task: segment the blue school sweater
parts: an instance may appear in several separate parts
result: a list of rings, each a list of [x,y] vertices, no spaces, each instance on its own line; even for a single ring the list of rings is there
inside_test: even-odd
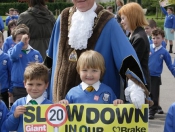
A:
[[[27,98],[25,97],[23,97],[14,102],[13,106],[11,107],[10,112],[6,115],[9,117],[5,120],[4,125],[4,127],[9,131],[11,131],[24,132],[23,127],[23,115],[20,115],[19,118],[15,118],[14,116],[14,112],[17,106],[24,105],[26,105],[26,100]],[[50,100],[46,99],[40,104],[52,104],[52,102]]]
[[[166,116],[166,118],[164,128],[164,132],[175,132],[175,103],[173,103],[170,107]]]
[[[71,89],[70,90],[67,94],[65,99],[69,101],[69,103],[84,103],[101,104],[113,104],[113,101],[117,98],[114,93],[112,89],[108,86],[102,83],[101,83],[99,88],[98,91],[89,92],[85,90],[82,89],[81,85],[79,85]]]
[[[1,99],[0,102],[0,132],[8,132],[4,127],[4,125],[3,124],[6,118],[9,111],[8,110],[5,104]]]
[[[164,41],[162,41],[162,45],[166,50],[166,42]]]
[[[4,23],[2,17],[0,15],[0,31],[4,30]]]
[[[164,7],[161,7],[161,9],[163,13],[165,16],[164,27],[169,28],[175,29],[175,15],[171,14],[172,15],[168,15],[168,14]]]
[[[0,90],[2,93],[8,91],[8,90],[10,87],[11,80],[10,82],[11,74],[11,67],[12,67],[10,59],[8,55],[9,54],[3,53],[3,52],[0,48]]]
[[[3,45],[3,50],[6,54],[8,50],[15,45],[15,43],[12,38],[12,36],[8,36],[10,37],[7,37]]]
[[[16,19],[17,21],[18,17],[17,15],[12,15],[14,16],[7,16],[6,19],[6,26],[8,26],[9,21],[15,19]]]
[[[19,87],[24,88],[23,80],[24,80],[23,74],[24,74],[25,69],[30,62],[41,62],[39,63],[43,62],[43,60],[41,54],[36,50],[30,47],[30,50],[28,54],[27,52],[27,54],[22,51],[22,48],[24,44],[23,42],[19,42],[19,43],[15,45],[15,46],[10,49],[9,49],[8,53],[12,62],[12,66],[11,79],[13,86],[11,87]],[[10,92],[12,91],[10,88]]]
[[[155,52],[153,48],[153,44],[151,45],[150,46],[150,52],[149,61],[149,65],[150,75],[152,76],[156,76],[160,77],[163,69],[163,62],[164,60],[168,68],[171,72],[173,75],[174,77],[175,75],[175,68],[173,68],[171,57],[167,50],[166,49],[162,47],[157,51]]]

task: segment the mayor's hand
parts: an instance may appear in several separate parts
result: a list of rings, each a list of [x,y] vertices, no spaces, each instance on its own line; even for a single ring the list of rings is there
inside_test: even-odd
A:
[[[128,86],[125,90],[125,96],[127,101],[129,101],[129,102],[134,104],[137,109],[141,109],[143,104],[145,104],[145,96],[146,98],[144,91],[141,87],[137,85],[132,81],[129,79],[128,82]]]

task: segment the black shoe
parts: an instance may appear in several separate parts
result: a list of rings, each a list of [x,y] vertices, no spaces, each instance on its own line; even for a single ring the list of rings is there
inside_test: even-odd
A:
[[[154,115],[153,114],[149,114],[149,119],[154,119]]]
[[[158,108],[157,113],[160,114],[164,114],[164,113],[161,107],[159,105]]]
[[[171,49],[169,52],[169,53],[173,53]]]

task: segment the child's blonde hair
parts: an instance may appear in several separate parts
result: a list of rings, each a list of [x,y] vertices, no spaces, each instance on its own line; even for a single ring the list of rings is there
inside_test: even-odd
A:
[[[34,80],[32,79],[42,80],[46,83],[50,82],[49,81],[49,71],[48,69],[44,64],[40,63],[31,63],[25,68],[24,75],[24,81],[26,82],[28,80]]]
[[[103,56],[99,53],[95,51],[91,50],[86,50],[88,51],[83,52],[80,56],[77,63],[77,67],[76,67],[78,74],[80,71],[80,69],[85,68],[89,68],[100,69],[101,71],[101,77],[102,77],[105,71],[105,62]]]
[[[15,27],[11,34],[12,34],[12,37],[14,41],[16,40],[16,36],[20,34],[27,34],[29,37],[29,28],[24,24],[19,24],[19,25]]]

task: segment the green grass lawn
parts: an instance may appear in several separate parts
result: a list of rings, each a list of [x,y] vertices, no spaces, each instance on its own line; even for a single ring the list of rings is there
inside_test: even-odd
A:
[[[163,18],[160,14],[158,17],[156,15],[152,15],[150,16],[146,16],[147,19],[154,19],[156,21],[157,25],[158,28],[159,26],[159,28],[163,29],[164,25],[164,15]]]
[[[1,16],[3,20],[5,20],[7,16]]]

